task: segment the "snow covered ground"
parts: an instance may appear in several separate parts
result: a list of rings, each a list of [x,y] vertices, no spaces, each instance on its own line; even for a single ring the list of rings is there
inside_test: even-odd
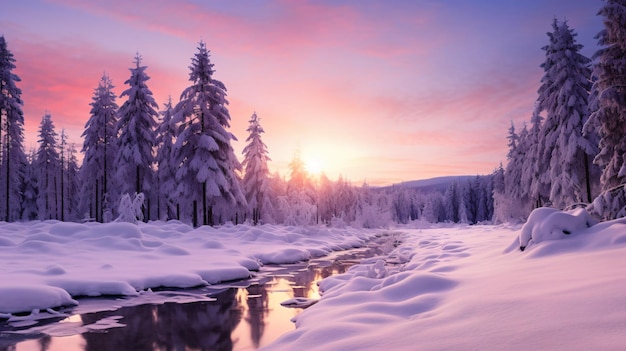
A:
[[[330,252],[361,246],[379,231],[314,227],[306,228],[264,225],[257,227],[247,225],[193,228],[178,222],[141,224],[119,223],[102,224],[96,223],[77,224],[48,221],[21,223],[0,223],[0,318],[18,318],[15,314],[34,311],[31,318],[41,318],[36,314],[55,313],[51,308],[76,304],[75,296],[119,295],[134,296],[150,288],[163,287],[185,288],[247,278],[263,264],[296,262],[325,255]]]
[[[575,231],[557,238],[545,234],[543,240],[520,251],[520,227],[484,226],[408,230],[402,239],[404,243],[387,258],[387,265],[376,259],[354,267],[345,274],[327,278],[319,284],[323,294],[319,302],[296,317],[297,329],[284,335],[265,349],[274,350],[623,350],[626,344],[626,220],[596,224],[590,228],[578,227]],[[563,222],[561,217],[551,223],[557,225]]]
[[[333,276],[321,281],[322,299],[296,316],[296,328],[264,348],[268,350],[413,350],[520,350],[524,349],[559,350],[622,350],[626,341],[626,219],[596,224],[581,217],[579,211],[566,215],[537,215],[525,226],[466,226],[401,229],[402,244],[387,256],[365,260],[342,275]],[[262,226],[229,226],[194,229],[177,222],[154,224],[84,224],[49,222],[0,223],[0,317],[21,320],[56,311],[46,309],[60,305],[77,303],[71,298],[80,295],[120,294],[125,295],[143,294],[145,289],[158,286],[187,287],[246,277],[262,263],[296,261],[361,244],[382,231],[345,228]],[[35,310],[30,316],[14,313]]]

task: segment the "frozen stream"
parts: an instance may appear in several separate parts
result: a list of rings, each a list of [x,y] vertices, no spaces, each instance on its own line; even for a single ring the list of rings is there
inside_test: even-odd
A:
[[[290,319],[299,313],[302,309],[282,307],[280,302],[296,297],[318,299],[319,295],[316,282],[328,276],[342,273],[362,259],[387,254],[394,247],[396,236],[382,236],[365,247],[339,252],[304,263],[285,265],[265,266],[253,279],[190,290],[169,290],[148,292],[132,298],[97,298],[81,299],[78,307],[61,311],[65,314],[59,318],[21,324],[0,322],[0,350],[41,351],[111,350],[253,350],[268,344],[284,333],[295,328]]]

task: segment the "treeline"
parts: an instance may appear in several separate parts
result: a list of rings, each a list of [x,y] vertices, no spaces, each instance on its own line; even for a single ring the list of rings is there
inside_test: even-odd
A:
[[[508,136],[509,144],[508,162],[504,174],[504,187],[495,189],[496,219],[500,221],[524,220],[533,208],[547,206],[563,209],[578,206],[585,206],[590,212],[603,219],[625,216],[626,196],[623,189],[626,179],[626,73],[626,5],[625,1],[606,0],[598,13],[603,18],[604,28],[597,36],[600,48],[590,59],[581,54],[582,45],[576,42],[576,33],[565,22],[553,21],[552,31],[548,33],[548,44],[544,46],[545,60],[541,66],[544,71],[534,111],[530,119],[530,125],[524,124],[519,132],[512,123]]]
[[[138,216],[145,221],[177,219],[196,226],[221,224],[226,222],[279,223],[290,225],[322,223],[363,225],[369,227],[420,220],[434,222],[477,223],[488,221],[524,220],[533,208],[543,206],[566,208],[582,203],[593,203],[588,209],[604,219],[625,215],[626,209],[626,80],[626,5],[623,1],[607,0],[599,11],[606,27],[597,35],[600,48],[590,60],[579,52],[583,47],[575,41],[576,33],[564,22],[554,21],[544,50],[546,55],[538,98],[528,126],[524,125],[519,133],[512,124],[509,134],[508,164],[491,174],[468,182],[453,182],[445,192],[423,192],[400,186],[382,189],[352,186],[345,178],[332,181],[323,176],[317,179],[308,175],[298,154],[292,159],[288,180],[269,172],[269,153],[262,139],[263,129],[255,112],[249,120],[248,136],[241,164],[234,153],[225,85],[217,79],[205,44],[200,42],[190,65],[189,84],[175,104],[170,97],[160,109],[147,84],[149,77],[138,53],[120,98],[125,100],[119,106],[112,81],[105,74],[93,92],[90,114],[83,133],[83,163],[78,165],[75,146],[67,144],[65,133],[57,134],[51,114],[44,114],[39,129],[39,148],[26,155],[23,146],[23,101],[17,83],[21,80],[12,72],[16,62],[4,39],[0,36],[0,216],[3,221],[46,219],[107,222],[117,218],[119,201],[127,195],[143,194],[145,200]]]
[[[125,88],[119,96],[124,102],[118,105],[113,83],[107,75],[103,75],[93,94],[90,113],[83,135],[83,163],[78,165],[75,145],[68,144],[65,132],[57,133],[51,114],[47,113],[42,117],[38,135],[38,148],[26,155],[23,150],[23,120],[21,92],[15,83],[21,81],[12,71],[15,60],[7,47],[4,37],[0,37],[2,64],[2,150],[0,183],[6,200],[0,207],[4,221],[29,220],[92,221],[109,222],[120,216],[140,217],[143,221],[176,219],[195,225],[212,225],[228,222],[277,223],[289,225],[303,225],[321,223],[337,225],[355,224],[370,227],[386,226],[392,222],[404,223],[419,219],[435,222],[442,221],[476,223],[490,220],[493,214],[492,177],[478,177],[468,184],[454,182],[446,192],[421,192],[400,186],[385,188],[355,187],[343,178],[331,182],[324,174],[316,178],[308,174],[297,151],[291,163],[288,180],[270,172],[268,167],[269,153],[262,139],[263,129],[256,112],[251,115],[242,163],[235,156],[231,143],[235,138],[229,131],[230,117],[227,106],[225,85],[214,78],[214,70],[204,43],[200,42],[190,67],[189,84],[175,105],[170,97],[160,110],[147,84],[149,77],[138,53]],[[142,194],[140,213],[119,206],[132,206],[133,194]]]

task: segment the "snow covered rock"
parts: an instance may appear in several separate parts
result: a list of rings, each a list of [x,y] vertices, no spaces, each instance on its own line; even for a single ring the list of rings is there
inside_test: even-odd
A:
[[[542,241],[549,240],[556,240],[561,239],[573,233],[595,225],[597,222],[585,209],[581,208],[566,212],[551,208],[543,207],[534,210],[530,215],[527,221],[523,226],[519,235],[519,246],[522,252],[532,243],[536,244]]]
[[[282,306],[290,308],[303,308],[303,309],[311,306],[319,301],[319,300],[315,299],[300,297],[294,297],[296,298],[289,299],[280,303],[281,305]]]

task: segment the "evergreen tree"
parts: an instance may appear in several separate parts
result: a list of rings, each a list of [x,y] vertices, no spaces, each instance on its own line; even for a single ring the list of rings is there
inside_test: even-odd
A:
[[[35,163],[35,167],[37,171],[37,182],[39,186],[39,194],[37,204],[39,219],[43,220],[54,219],[60,220],[60,188],[61,162],[59,154],[57,150],[57,135],[54,129],[54,125],[50,114],[46,113],[42,118],[39,131],[39,147],[36,156]]]
[[[517,136],[513,124],[509,130],[509,144],[508,163],[505,170],[504,183],[504,196],[499,203],[500,209],[499,220],[503,221],[514,220],[524,220],[530,211],[529,207],[528,190],[521,187],[522,174],[524,173],[523,163],[528,147],[528,131],[525,125],[521,133]]]
[[[85,130],[82,135],[84,139],[82,150],[84,154],[83,164],[81,168],[81,212],[100,222],[105,222],[105,213],[111,211],[110,203],[113,162],[117,153],[115,127],[117,120],[117,113],[118,107],[115,101],[115,95],[112,91],[114,87],[109,77],[105,73],[101,79],[92,99],[90,117],[85,126]]]
[[[355,187],[353,187],[347,179],[345,179],[340,175],[334,186],[334,194],[333,198],[334,202],[334,217],[339,218],[345,223],[349,223],[355,221],[356,211],[357,195]]]
[[[298,220],[289,222],[289,224],[312,224],[318,221],[318,217],[316,205],[316,197],[314,185],[310,178],[300,154],[300,150],[298,148],[289,164],[290,176],[287,186],[287,203],[291,205],[287,213],[289,218],[299,218]],[[305,222],[310,218],[311,222]]]
[[[604,28],[596,37],[601,48],[594,55],[593,74],[596,79],[593,85],[593,90],[597,95],[597,109],[591,114],[589,124],[599,127],[598,133],[600,138],[599,146],[600,150],[593,161],[604,169],[601,178],[602,190],[608,190],[619,185],[626,183],[626,46],[626,3],[622,0],[605,0],[598,14],[603,17]]]
[[[446,191],[444,195],[444,203],[448,220],[455,223],[458,223],[462,221],[462,215],[463,215],[461,207],[462,198],[458,183],[455,179],[450,185]]]
[[[542,80],[543,84],[539,91],[538,110],[545,110],[547,114],[540,136],[539,145],[541,152],[538,159],[539,165],[549,165],[547,178],[541,173],[542,179],[548,179],[544,184],[549,184],[550,190],[549,196],[553,206],[560,208],[581,201],[591,202],[591,171],[589,165],[596,153],[594,147],[583,135],[583,126],[588,115],[588,99],[591,86],[590,79],[591,73],[588,67],[590,60],[581,54],[582,46],[575,41],[576,33],[564,22],[559,24],[556,18],[552,24],[553,32],[549,33],[550,45],[543,48],[546,52],[546,61],[542,66],[546,72]]]
[[[173,110],[171,97],[166,101],[161,112],[161,120],[156,130],[156,138],[157,152],[155,161],[157,165],[156,178],[158,185],[158,192],[157,211],[159,219],[170,219],[177,218],[175,190],[176,190],[176,173],[177,169],[172,160],[173,145],[176,132],[176,128],[172,122],[172,116]]]
[[[150,78],[145,72],[147,66],[141,66],[141,56],[137,54],[134,62],[136,67],[130,68],[131,76],[125,83],[130,87],[121,93],[120,98],[127,97],[127,99],[121,106],[118,114],[119,118],[116,125],[117,145],[118,152],[115,160],[116,178],[118,185],[118,190],[120,194],[144,193],[147,203],[143,217],[145,221],[150,220],[150,197],[154,176],[152,167],[155,161],[153,151],[156,144],[155,133],[158,104],[155,101],[146,83]]]
[[[0,148],[2,155],[2,168],[0,172],[2,181],[0,194],[4,200],[0,206],[1,213],[0,217],[7,221],[15,221],[22,217],[22,194],[26,165],[26,157],[23,147],[24,119],[22,108],[21,90],[15,85],[21,79],[11,71],[16,68],[14,56],[8,49],[4,36],[0,36],[0,131],[4,129],[4,135],[0,132]]]
[[[79,194],[80,189],[79,178],[79,168],[75,146],[73,143],[64,149],[66,157],[64,172],[65,173],[64,180],[64,188],[63,192],[64,196],[65,220],[76,221],[80,219],[79,204]]]
[[[521,186],[529,189],[528,193],[529,199],[533,208],[537,208],[542,206],[549,200],[550,186],[551,184],[550,175],[548,171],[549,161],[542,160],[543,153],[540,145],[543,123],[543,118],[538,112],[534,112],[531,118],[531,127],[528,133],[528,150],[523,161],[523,166],[524,172],[522,173]]]
[[[35,164],[36,155],[33,149],[27,158],[27,162],[25,171],[23,197],[22,212],[22,220],[28,221],[38,219],[38,214],[37,201],[39,194],[38,187],[37,170]]]
[[[269,190],[269,170],[267,164],[269,160],[267,147],[263,142],[261,136],[264,132],[256,112],[250,117],[248,130],[249,135],[246,141],[248,143],[243,150],[244,159],[242,163],[244,170],[243,184],[246,194],[246,198],[249,210],[251,210],[253,223],[256,224],[261,220],[264,208],[269,204],[267,193]]]
[[[303,161],[301,157],[300,149],[297,149],[294,154],[288,166],[290,173],[287,192],[296,192],[303,191],[308,188],[311,183]]]
[[[491,176],[492,178],[492,203],[493,209],[491,219],[494,223],[502,223],[508,221],[510,217],[508,212],[509,212],[507,207],[509,200],[506,194],[505,177],[505,171],[501,162],[499,167],[494,170]]]
[[[230,127],[230,116],[227,108],[226,89],[223,83],[213,78],[213,65],[209,59],[209,52],[201,41],[190,67],[190,80],[193,84],[182,92],[180,102],[176,105],[172,122],[179,126],[176,143],[174,144],[173,157],[178,170],[176,175],[179,199],[189,199],[192,204],[192,221],[194,226],[198,225],[198,203],[200,203],[204,224],[214,224],[213,207],[220,199],[224,199],[235,208],[245,203],[245,198],[236,172],[240,171],[241,166],[235,156],[230,142],[237,139],[226,129]]]

